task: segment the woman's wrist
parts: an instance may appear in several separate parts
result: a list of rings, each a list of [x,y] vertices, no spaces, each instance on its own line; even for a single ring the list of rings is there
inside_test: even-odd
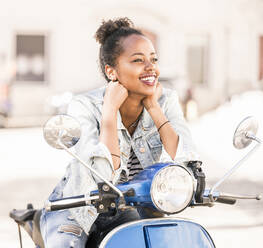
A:
[[[154,103],[147,107],[146,109],[149,113],[151,115],[157,112],[162,111],[160,106],[158,102]]]
[[[117,114],[117,113],[119,109],[119,108],[110,102],[104,102],[103,105],[102,110],[102,114],[107,113],[113,114]]]
[[[148,114],[149,113],[157,128],[159,128],[164,122],[168,121],[167,118],[163,112],[163,111],[159,104],[158,105],[153,107],[148,110]]]
[[[104,104],[102,110],[102,116],[101,125],[107,129],[110,128],[108,129],[114,130],[112,129],[117,129],[117,115],[118,109],[117,109],[113,106],[108,106]]]
[[[150,103],[152,104],[144,105],[146,109],[149,113],[152,111],[154,111],[158,109],[160,109],[160,105],[159,104],[157,100],[156,102]]]

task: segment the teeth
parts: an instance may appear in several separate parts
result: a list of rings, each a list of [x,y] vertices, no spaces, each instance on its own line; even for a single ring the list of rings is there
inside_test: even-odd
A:
[[[154,81],[155,79],[155,77],[153,76],[149,77],[140,78],[143,80],[148,81]]]

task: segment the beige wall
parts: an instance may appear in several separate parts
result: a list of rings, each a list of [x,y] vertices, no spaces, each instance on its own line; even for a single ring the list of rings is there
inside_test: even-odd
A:
[[[135,22],[136,26],[146,29],[156,34],[158,38],[158,50],[160,59],[161,75],[171,77],[186,76],[186,36],[191,35],[207,35],[209,39],[209,45],[207,77],[207,81],[205,85],[195,87],[195,95],[201,113],[224,101],[226,94],[231,94],[256,86],[258,59],[257,43],[258,35],[262,32],[261,28],[263,20],[258,17],[261,13],[253,1],[249,10],[243,2],[229,1],[174,1],[170,0],[165,3],[158,1],[108,1],[104,0],[97,3],[83,0],[65,2],[48,0],[44,1],[18,1],[14,0],[0,3],[0,54],[5,54],[7,64],[14,64],[14,37],[17,32],[33,34],[37,33],[46,34],[48,38],[49,77],[47,82],[43,85],[28,83],[18,85],[14,82],[10,92],[13,104],[13,115],[21,116],[40,115],[46,114],[44,104],[48,96],[69,90],[76,92],[90,89],[105,84],[98,69],[98,47],[93,36],[102,19],[106,19],[119,16],[128,16]]]

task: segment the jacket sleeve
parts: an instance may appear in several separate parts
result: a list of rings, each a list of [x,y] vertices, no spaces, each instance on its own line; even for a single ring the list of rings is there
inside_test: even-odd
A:
[[[108,149],[104,144],[99,141],[99,121],[95,114],[95,107],[89,98],[81,95],[74,98],[71,102],[68,107],[68,114],[78,120],[81,126],[81,136],[79,141],[75,146],[75,150],[77,155],[83,160],[89,164],[105,178],[109,180],[114,182],[115,174],[111,155]],[[102,181],[95,176],[96,181]]]
[[[171,91],[163,107],[164,113],[179,137],[179,141],[176,154],[174,158],[171,158],[167,152],[165,151],[164,147],[162,147],[162,151],[160,159],[160,161],[166,161],[170,160],[181,161],[197,160],[199,157],[196,151],[196,149],[192,139],[190,131],[184,118],[184,117],[179,101],[177,94],[175,90]]]

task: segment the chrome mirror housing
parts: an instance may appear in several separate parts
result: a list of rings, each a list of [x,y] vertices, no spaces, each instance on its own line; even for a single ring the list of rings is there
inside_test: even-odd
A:
[[[258,123],[256,119],[254,117],[250,116],[242,120],[237,127],[234,133],[233,139],[233,143],[234,147],[238,149],[242,149],[248,146],[254,139],[253,137],[255,137],[258,130]]]
[[[72,117],[68,115],[57,115],[52,117],[44,124],[43,131],[44,137],[47,143],[51,146],[57,149],[64,149],[64,148],[61,144],[61,143],[68,148],[72,147],[73,146],[77,143],[80,138],[81,132],[80,124],[77,120]]]

